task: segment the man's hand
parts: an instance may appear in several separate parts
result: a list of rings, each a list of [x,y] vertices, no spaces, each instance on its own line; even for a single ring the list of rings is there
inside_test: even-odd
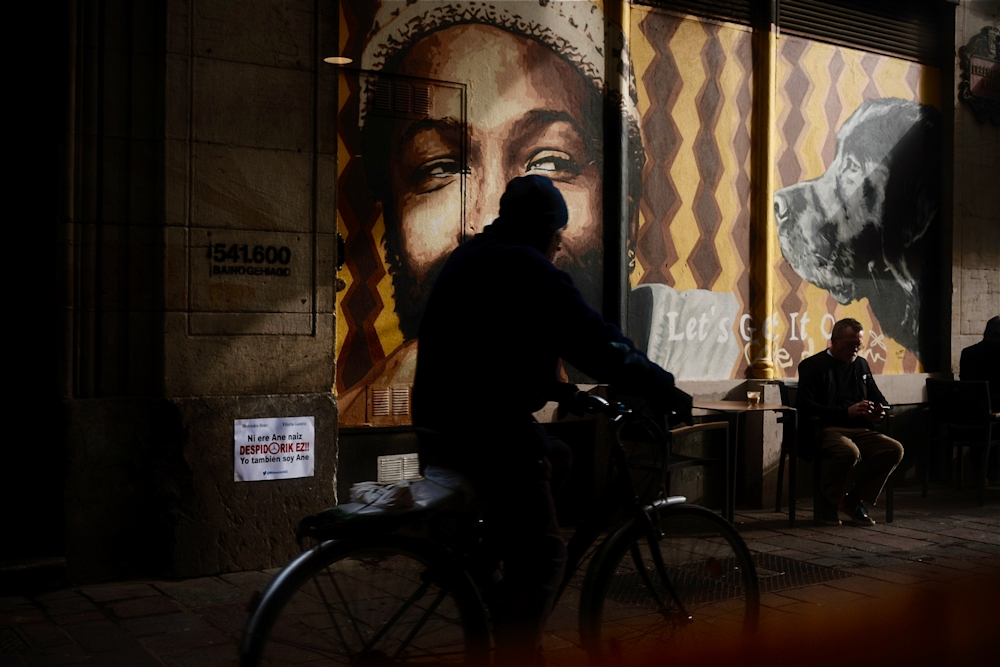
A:
[[[561,420],[571,413],[575,415],[593,414],[601,411],[608,406],[608,402],[604,399],[598,396],[590,394],[584,391],[577,391],[571,397],[560,401],[557,412],[557,418]]]
[[[880,422],[885,416],[885,408],[880,404],[877,405],[871,401],[863,400],[848,407],[847,411],[850,418],[863,417],[874,423]]]
[[[660,410],[666,414],[669,427],[673,428],[683,423],[693,424],[692,409],[693,400],[691,396],[676,387],[672,387],[670,390],[659,396],[655,402],[650,401]]]

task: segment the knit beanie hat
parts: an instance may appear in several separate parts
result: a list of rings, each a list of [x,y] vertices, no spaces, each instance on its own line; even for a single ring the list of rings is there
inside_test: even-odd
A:
[[[544,250],[552,234],[566,225],[568,220],[568,210],[562,195],[549,178],[533,174],[514,178],[509,182],[500,201],[500,216],[491,226],[493,232],[500,234],[510,241]]]
[[[625,37],[619,26],[607,24],[614,32],[611,42],[612,53],[617,60],[614,71],[606,72],[606,21],[602,2],[598,0],[382,0],[366,42],[361,64],[363,69],[380,71],[396,56],[430,33],[456,25],[477,24],[492,26],[536,41],[550,48],[579,70],[601,94],[625,91],[620,97],[623,114],[638,120],[636,84],[630,65]],[[365,113],[363,109],[361,119],[363,125]]]

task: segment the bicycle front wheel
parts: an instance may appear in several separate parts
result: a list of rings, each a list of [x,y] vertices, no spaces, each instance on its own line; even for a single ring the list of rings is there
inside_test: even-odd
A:
[[[397,536],[378,536],[323,543],[302,555],[277,576],[248,622],[241,650],[241,666],[433,664],[487,664],[490,647],[488,625],[480,598],[468,575],[443,551],[429,544]]]
[[[759,591],[756,571],[749,551],[735,529],[717,514],[698,506],[680,505],[649,511],[655,530],[655,538],[643,522],[635,521],[612,538],[591,564],[581,602],[580,619],[582,637],[593,664],[660,664],[667,655],[672,660],[698,659],[708,648],[723,649],[728,642],[739,642],[743,634],[756,628],[759,612]]]

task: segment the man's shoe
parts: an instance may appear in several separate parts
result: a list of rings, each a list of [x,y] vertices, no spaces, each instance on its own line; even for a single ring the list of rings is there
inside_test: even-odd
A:
[[[840,510],[844,512],[850,516],[854,524],[860,526],[874,526],[876,522],[871,518],[863,502],[854,500],[846,496],[840,503]]]
[[[814,522],[816,525],[831,526],[839,526],[843,524],[838,517],[838,509],[836,505],[829,504],[828,502],[821,500],[814,514]]]

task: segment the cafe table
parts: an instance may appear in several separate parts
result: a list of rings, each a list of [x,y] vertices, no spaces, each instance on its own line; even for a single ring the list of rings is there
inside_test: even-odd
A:
[[[770,411],[780,413],[783,420],[791,419],[791,433],[795,433],[797,414],[795,408],[781,404],[759,403],[752,405],[746,400],[696,400],[692,403],[694,408],[723,413],[730,423],[726,470],[726,479],[723,515],[730,522],[734,522],[736,477],[739,442],[742,433],[745,439],[745,428],[741,430],[741,425],[745,425],[745,415],[749,413],[766,412]],[[789,457],[789,489],[793,494],[796,478],[796,456],[793,452]],[[793,499],[789,501],[789,521],[794,526],[795,503]],[[783,450],[786,443],[782,443]]]

